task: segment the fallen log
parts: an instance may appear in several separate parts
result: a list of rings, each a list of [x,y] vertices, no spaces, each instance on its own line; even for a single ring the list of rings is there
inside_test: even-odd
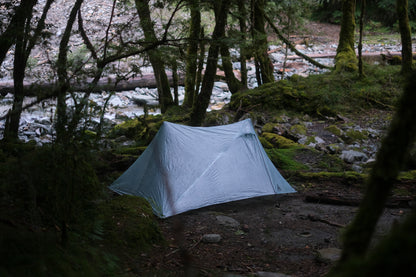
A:
[[[362,55],[363,59],[367,59],[374,60],[378,59],[381,61],[388,61],[392,59],[394,58],[392,57],[401,57],[401,52],[363,52]],[[309,57],[313,59],[324,58],[335,58],[336,54],[336,52],[330,52],[332,53],[314,54],[308,54],[308,58]],[[304,58],[298,55],[291,55],[287,57],[287,60],[291,60],[302,59]],[[416,55],[416,53],[413,53],[413,55]],[[357,56],[358,58],[358,53]]]
[[[138,87],[156,88],[156,81],[152,72],[148,74],[144,74],[138,77],[127,79],[129,80],[118,80],[112,77],[106,78],[101,78],[100,80],[94,88],[90,88],[90,84],[92,80],[88,80],[81,83],[77,82],[78,83],[73,82],[71,85],[71,90],[78,92],[85,92],[90,91],[94,92],[111,91],[120,91],[133,90]],[[56,86],[56,82],[50,81],[52,82],[36,83],[25,82],[24,85],[25,96],[53,96]],[[4,96],[8,93],[14,94],[14,86],[12,80],[5,81],[0,81],[0,94]],[[184,76],[179,74],[179,85],[184,85]],[[170,83],[173,87],[173,80],[170,73],[168,77]]]

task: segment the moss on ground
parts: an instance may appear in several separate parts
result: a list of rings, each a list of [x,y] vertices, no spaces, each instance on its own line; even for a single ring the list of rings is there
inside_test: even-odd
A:
[[[366,109],[374,107],[383,109],[392,110],[402,90],[402,78],[399,73],[400,71],[400,66],[365,65],[366,78],[359,78],[358,73],[354,72],[329,72],[317,75],[311,75],[305,78],[295,75],[289,79],[267,84],[257,88],[233,94],[229,106],[231,110],[248,112],[257,110],[261,110],[264,113],[275,112],[276,110],[285,111],[292,111],[312,115],[328,117],[332,117],[338,114],[358,112],[362,109]]]

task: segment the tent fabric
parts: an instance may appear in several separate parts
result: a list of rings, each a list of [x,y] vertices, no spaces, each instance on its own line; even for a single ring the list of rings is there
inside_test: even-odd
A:
[[[126,194],[140,196],[146,199],[151,205],[155,214],[162,218],[210,205],[260,196],[283,193],[296,192],[279,173],[265,152],[257,136],[250,119],[228,125],[209,127],[191,127],[168,122],[164,122],[155,137],[139,158],[132,164],[130,168],[111,185],[110,189],[120,194]]]

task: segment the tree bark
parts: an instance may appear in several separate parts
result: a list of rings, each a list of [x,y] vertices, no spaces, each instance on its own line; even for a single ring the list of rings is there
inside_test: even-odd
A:
[[[241,82],[244,87],[247,87],[248,82],[247,81],[247,74],[248,74],[246,62],[247,56],[247,46],[245,45],[247,29],[246,22],[247,14],[247,10],[245,5],[245,1],[236,1],[238,2],[239,20],[239,24],[241,35],[240,52]]]
[[[358,53],[358,67],[360,79],[364,77],[363,67],[362,50],[363,31],[364,23],[364,19],[366,7],[366,0],[362,0],[361,3],[361,11],[359,24],[360,24],[359,28],[360,28],[359,36]]]
[[[66,142],[69,138],[69,134],[67,134],[66,129],[67,122],[68,120],[66,110],[66,95],[70,86],[67,74],[67,59],[68,45],[71,34],[72,29],[83,0],[76,0],[68,18],[66,26],[60,42],[59,49],[57,64],[58,81],[57,92],[57,121],[56,126],[57,138],[57,142]]]
[[[254,56],[257,62],[260,78],[258,81],[259,85],[271,82],[274,82],[274,68],[270,59],[268,55],[268,46],[267,35],[265,29],[265,21],[264,23],[265,15],[264,8],[265,4],[265,0],[252,0],[252,31],[254,47]]]
[[[401,36],[402,48],[402,68],[401,70],[402,74],[407,74],[411,72],[412,68],[413,61],[412,52],[412,43],[411,32],[408,15],[408,0],[397,0],[396,2],[397,14],[399,22],[399,27]]]
[[[211,44],[209,50],[205,74],[202,81],[201,91],[196,98],[191,114],[190,124],[194,126],[198,126],[202,124],[206,114],[206,110],[208,107],[213,87],[216,74],[218,58],[219,53],[220,45],[219,39],[223,37],[225,33],[225,28],[229,5],[229,1],[223,0],[218,2],[214,2],[215,16],[215,20],[216,22],[211,41]]]
[[[236,93],[242,89],[246,88],[245,87],[235,76],[233,70],[233,68],[229,51],[228,47],[225,43],[221,43],[220,52],[221,52],[222,64],[223,69],[225,74],[225,78],[229,89],[232,94]]]
[[[16,9],[11,19],[9,24],[4,32],[0,36],[0,66],[5,58],[7,53],[10,48],[16,41],[16,36],[22,31],[21,29],[27,16],[27,11],[32,11],[33,7],[37,2],[37,0],[22,0],[20,4]]]
[[[168,80],[165,70],[165,64],[162,58],[162,55],[157,48],[148,51],[149,59],[153,69],[157,85],[159,97],[159,101],[162,113],[166,112],[167,109],[174,104],[173,98],[170,90],[170,86]],[[135,0],[136,8],[140,18],[140,24],[142,28],[146,42],[150,44],[156,42],[157,40],[152,20],[151,19],[151,14],[149,6],[149,0]]]
[[[367,251],[378,220],[384,208],[388,196],[397,177],[399,172],[402,168],[406,155],[416,140],[416,125],[414,120],[416,117],[416,94],[413,92],[416,91],[416,71],[413,71],[411,76],[409,76],[407,85],[399,102],[399,105],[391,123],[387,136],[383,140],[381,148],[377,154],[377,158],[367,181],[366,191],[358,212],[353,221],[345,233],[342,256],[338,264],[328,276],[338,276],[347,262],[354,258],[361,259],[365,256]]]
[[[356,71],[358,70],[356,54],[355,55],[354,45],[355,23],[355,0],[343,0],[342,11],[342,17],[338,48],[337,49],[337,54],[335,58],[335,67],[336,71]]]
[[[185,90],[185,96],[183,105],[186,107],[192,107],[194,100],[196,92],[197,93],[196,89],[197,67],[198,51],[199,37],[201,29],[201,16],[199,4],[199,0],[190,0],[188,5],[189,5],[191,12],[190,29],[190,33],[188,41],[186,61]]]
[[[30,31],[30,24],[32,17],[33,8],[37,1],[38,0],[28,0],[21,3],[22,9],[18,12],[21,12],[20,16],[17,16],[15,20],[14,32],[15,42],[15,47],[13,71],[13,79],[15,92],[14,94],[13,105],[11,111],[9,111],[6,121],[3,141],[13,141],[18,139],[18,131],[20,119],[22,111],[24,96],[24,88],[23,84],[25,75],[25,70],[28,57],[28,51],[30,54],[31,49],[26,48],[29,41]]]

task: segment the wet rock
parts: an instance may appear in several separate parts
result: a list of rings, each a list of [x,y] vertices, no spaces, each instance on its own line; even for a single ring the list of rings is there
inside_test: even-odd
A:
[[[220,242],[222,238],[221,235],[217,234],[204,234],[202,238],[202,242],[209,243],[216,243]]]
[[[256,273],[256,276],[263,277],[290,277],[292,276],[281,273],[269,272],[268,272],[260,271]]]
[[[216,218],[219,223],[220,224],[226,226],[226,227],[237,228],[240,226],[240,223],[236,220],[230,217],[226,216],[218,215],[220,216],[216,216]]]
[[[326,249],[322,249],[318,250],[318,252],[319,258],[325,261],[334,262],[338,260],[340,258],[341,254],[341,249],[335,248],[324,248]]]
[[[341,159],[348,163],[360,162],[364,162],[368,160],[368,156],[365,153],[353,150],[344,150],[340,156]]]

